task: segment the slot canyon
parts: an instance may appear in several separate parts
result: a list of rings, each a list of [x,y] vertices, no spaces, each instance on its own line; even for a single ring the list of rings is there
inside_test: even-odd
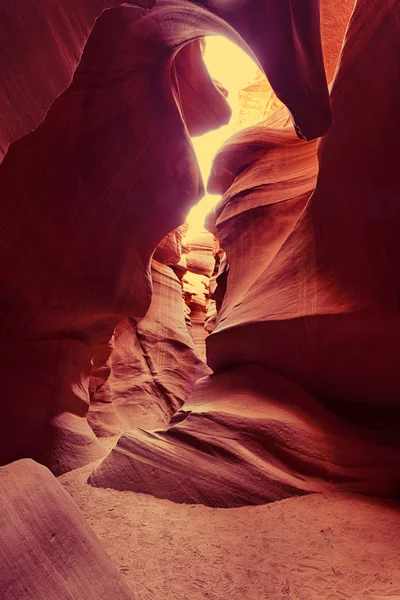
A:
[[[400,0],[25,0],[0,0],[0,260],[0,355],[0,600],[400,600],[400,75]]]

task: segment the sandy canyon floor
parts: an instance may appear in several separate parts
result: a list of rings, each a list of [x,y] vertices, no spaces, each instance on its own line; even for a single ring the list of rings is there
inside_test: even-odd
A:
[[[72,496],[138,600],[396,600],[400,600],[400,505],[386,501],[345,494],[304,496],[261,506],[230,509],[214,509],[199,505],[179,505],[145,495],[90,487],[86,481],[96,463],[85,467],[61,476],[59,480]]]

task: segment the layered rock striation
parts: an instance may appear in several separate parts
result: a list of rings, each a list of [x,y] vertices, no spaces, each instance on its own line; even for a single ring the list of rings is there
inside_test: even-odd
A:
[[[398,256],[400,219],[397,203],[400,187],[400,174],[397,164],[398,105],[400,100],[397,53],[399,42],[400,6],[392,0],[358,0],[350,21],[331,92],[333,126],[319,143],[298,140],[283,113],[273,115],[273,129],[265,124],[241,132],[228,141],[215,160],[209,191],[224,193],[216,210],[215,229],[229,264],[224,296],[214,332],[207,338],[207,357],[214,374],[199,381],[188,401],[166,429],[154,432],[129,432],[91,476],[92,484],[149,493],[178,502],[199,502],[213,506],[235,506],[268,502],[312,492],[347,491],[395,498],[399,492],[399,401],[400,379],[398,367],[400,335]],[[337,30],[327,28],[332,35],[325,44],[329,61],[340,48]]]
[[[126,316],[139,319],[147,313],[151,300],[150,260],[155,249],[165,235],[182,223],[189,208],[204,192],[189,136],[226,124],[231,114],[222,89],[211,80],[202,61],[199,39],[208,34],[224,34],[255,54],[280,98],[291,110],[299,135],[310,139],[324,133],[330,125],[330,109],[322,56],[317,2],[310,0],[291,11],[292,2],[249,2],[233,11],[210,0],[202,4],[179,0],[160,0],[156,5],[102,0],[88,0],[84,7],[77,1],[27,5],[23,20],[15,3],[6,10],[0,28],[0,45],[5,67],[0,92],[0,182],[2,235],[0,296],[3,325],[0,336],[1,376],[3,395],[0,418],[0,465],[22,457],[32,457],[60,473],[89,462],[105,452],[87,423],[92,356],[110,340],[117,324]]]
[[[209,231],[193,232],[189,229],[185,238],[185,242],[188,252],[186,259],[186,270],[182,276],[182,285],[184,298],[189,310],[189,317],[191,325],[191,331],[195,345],[200,355],[205,359],[206,352],[205,343],[207,332],[205,328],[206,315],[210,296],[210,278],[214,271],[215,266],[214,249],[214,237]]]
[[[207,374],[209,370],[198,354],[186,326],[181,284],[171,268],[153,259],[152,268],[153,296],[147,315],[138,321],[128,317],[118,323],[114,333],[112,346],[106,367],[107,379],[100,384],[92,394],[88,420],[92,428],[99,437],[111,436],[136,427],[153,429],[167,425],[171,417],[182,405],[190,393],[197,379]]]
[[[124,600],[134,600],[135,596],[126,585],[103,547],[71,497],[53,475],[44,467],[31,460],[21,460],[0,468],[0,590],[2,600],[36,600],[40,598],[48,600],[103,600],[114,597]]]

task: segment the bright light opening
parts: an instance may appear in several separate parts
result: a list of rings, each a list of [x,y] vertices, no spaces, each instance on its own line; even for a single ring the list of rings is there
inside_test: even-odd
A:
[[[242,90],[254,84],[264,87],[268,93],[269,85],[265,77],[256,64],[244,51],[224,37],[206,37],[206,45],[204,60],[211,77],[220,82],[229,93],[228,100],[232,110],[232,116],[228,125],[199,137],[193,138],[193,143],[204,182],[207,183],[213,158],[221,146],[234,132],[254,124],[262,119],[262,103],[249,115],[243,115],[244,110]],[[212,195],[206,195],[190,212],[187,219],[191,232],[203,230],[205,215],[219,202],[220,196]]]

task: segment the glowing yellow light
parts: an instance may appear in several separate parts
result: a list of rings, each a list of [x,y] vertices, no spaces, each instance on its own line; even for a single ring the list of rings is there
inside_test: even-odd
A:
[[[248,55],[234,44],[224,37],[207,37],[204,60],[211,76],[222,84],[229,93],[228,100],[232,110],[232,117],[229,124],[219,129],[193,139],[193,143],[204,182],[207,183],[213,158],[221,146],[234,132],[238,114],[238,92],[254,80],[258,71],[258,67]],[[203,229],[205,215],[216,205],[220,197],[213,195],[206,195],[189,213],[187,220],[192,231]]]

